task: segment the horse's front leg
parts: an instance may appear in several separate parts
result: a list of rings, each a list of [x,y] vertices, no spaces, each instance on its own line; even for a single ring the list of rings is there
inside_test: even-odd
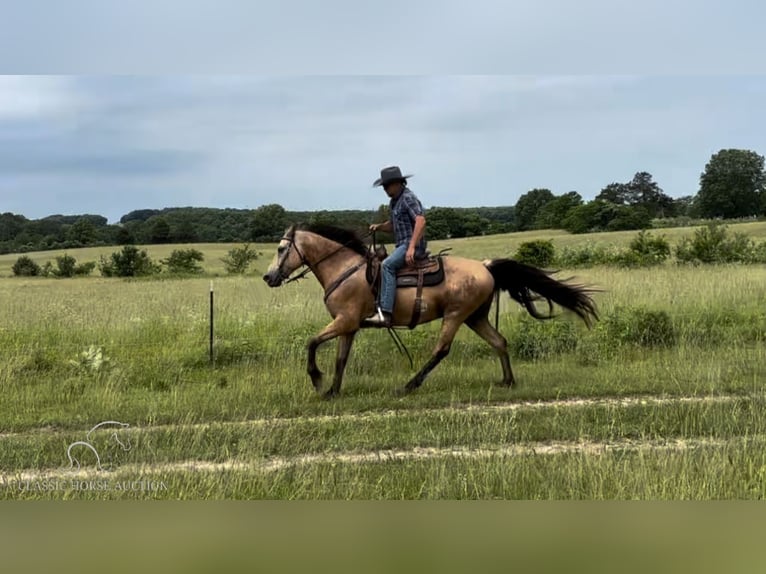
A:
[[[330,399],[338,396],[340,391],[344,372],[356,332],[356,331],[339,335],[334,379],[332,387],[325,393],[324,398]]]
[[[318,347],[324,343],[337,337],[342,334],[349,333],[355,330],[344,324],[348,322],[346,322],[339,315],[318,334],[309,341],[307,345],[308,356],[307,365],[307,371],[314,387],[318,392],[321,387],[323,374],[318,367],[316,363],[316,354]]]

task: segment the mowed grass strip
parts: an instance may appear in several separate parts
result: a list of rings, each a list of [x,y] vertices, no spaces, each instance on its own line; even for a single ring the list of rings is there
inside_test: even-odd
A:
[[[398,457],[381,452],[378,459],[345,463],[334,458],[268,466],[230,461],[217,465],[192,463],[154,467],[135,467],[96,477],[84,473],[42,479],[33,474],[15,479],[4,479],[0,499],[282,499],[369,499],[486,499],[675,500],[762,499],[766,493],[766,436],[753,436],[725,441],[706,439],[680,441],[666,440],[653,443],[555,444],[553,448],[532,444],[525,452],[518,448],[465,452],[458,449],[435,452],[400,452]]]
[[[585,442],[624,441],[651,441],[671,439],[728,439],[740,436],[766,434],[766,396],[754,397],[731,397],[724,401],[638,401],[626,404],[560,404],[528,406],[510,410],[490,409],[405,412],[388,416],[266,420],[253,424],[216,424],[119,430],[119,444],[106,429],[95,433],[90,441],[99,452],[103,464],[123,465],[168,463],[191,460],[214,462],[233,460],[243,462],[312,454],[344,454],[379,450],[425,448],[497,448],[549,441]],[[60,469],[69,467],[67,449],[74,441],[85,440],[84,433],[58,432],[6,436],[1,438],[0,467],[7,476],[23,469]],[[86,447],[78,446],[69,453],[84,466],[95,467],[96,458]]]

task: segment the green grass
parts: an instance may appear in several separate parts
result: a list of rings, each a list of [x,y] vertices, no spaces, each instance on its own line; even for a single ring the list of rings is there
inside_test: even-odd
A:
[[[566,313],[553,322],[536,322],[508,298],[502,297],[500,328],[509,340],[518,387],[510,390],[493,385],[501,377],[499,364],[487,345],[467,329],[461,329],[451,352],[418,392],[402,399],[393,393],[414,374],[385,332],[365,331],[356,338],[339,401],[325,402],[314,391],[305,372],[306,341],[329,321],[314,278],[270,290],[257,275],[214,278],[216,305],[215,366],[207,361],[209,277],[144,280],[0,278],[0,297],[4,310],[0,323],[0,470],[0,497],[9,498],[619,498],[757,498],[763,496],[766,356],[766,267],[741,265],[686,267],[665,266],[654,269],[589,268],[560,274],[606,290],[595,297],[603,320],[590,332]],[[22,490],[12,488],[16,473],[33,472],[67,476],[66,447],[103,419],[130,423],[131,451],[121,452],[105,433],[97,435],[115,467],[107,480],[148,478],[163,483],[162,491]],[[538,232],[433,243],[432,251],[449,244],[457,254],[480,258],[511,255],[520,241],[543,236],[568,245],[578,241],[628,242],[634,233],[601,234],[590,237]],[[352,457],[388,450],[405,453],[454,447],[498,452],[464,458],[434,452],[427,457],[375,462]],[[400,333],[418,368],[428,359],[438,328],[438,322]],[[585,449],[539,455],[505,450],[553,443],[633,445],[599,454]],[[218,261],[231,246],[202,245],[208,274],[223,273]],[[188,461],[225,464],[222,468],[191,471],[156,466]],[[328,380],[333,370],[334,342],[319,349],[319,363]],[[81,262],[117,248],[69,251]],[[732,225],[757,237],[766,235],[766,224]],[[256,246],[264,254],[255,266],[265,270],[274,246]],[[89,348],[101,349],[105,361],[98,365],[84,356]],[[152,257],[166,257],[175,246],[149,247]],[[296,462],[267,471],[259,465],[276,460]],[[648,448],[677,440],[690,448]],[[16,256],[1,256],[0,270],[9,269]],[[672,239],[691,230],[660,230]],[[32,254],[41,263],[55,253]],[[564,399],[582,399],[586,403],[564,404]]]

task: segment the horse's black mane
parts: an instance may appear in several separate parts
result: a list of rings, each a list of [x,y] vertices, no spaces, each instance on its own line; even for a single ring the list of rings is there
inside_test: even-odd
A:
[[[308,223],[300,223],[296,225],[296,230],[300,230],[315,233],[327,239],[343,245],[361,255],[366,255],[368,251],[368,247],[358,234],[352,230],[326,224],[322,224],[316,223],[312,224]]]

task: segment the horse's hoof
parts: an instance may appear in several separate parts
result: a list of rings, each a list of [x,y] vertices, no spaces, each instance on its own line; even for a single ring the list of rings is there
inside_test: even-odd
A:
[[[339,392],[332,389],[330,389],[322,395],[323,400],[330,400],[338,398],[341,394]]]
[[[323,379],[323,373],[317,370],[317,371],[309,373],[311,380],[312,384],[317,391],[321,390]]]
[[[418,387],[414,386],[410,386],[409,384],[402,387],[397,388],[394,392],[395,396],[403,397],[408,395],[415,391]]]
[[[515,382],[514,380],[505,380],[497,382],[495,386],[509,389],[514,387],[516,383]]]

